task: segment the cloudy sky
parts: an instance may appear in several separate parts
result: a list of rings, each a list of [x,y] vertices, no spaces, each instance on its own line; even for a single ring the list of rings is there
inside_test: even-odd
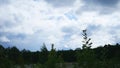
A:
[[[54,43],[56,49],[74,49],[82,46],[82,38],[81,34],[83,29],[87,29],[89,37],[93,39],[91,40],[93,43],[92,47],[95,47],[106,44],[111,44],[120,43],[120,0],[0,0],[0,44],[4,45],[6,47],[11,46],[15,46],[21,49],[25,48],[34,51],[39,50],[44,42],[49,50],[51,46],[51,43]]]

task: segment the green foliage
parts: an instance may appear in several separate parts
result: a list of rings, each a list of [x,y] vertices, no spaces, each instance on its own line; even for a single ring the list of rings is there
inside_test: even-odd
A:
[[[42,65],[43,64],[48,60],[48,51],[44,43],[41,49],[41,51],[39,55],[39,61]]]
[[[0,47],[0,58],[1,58],[5,57],[5,53],[4,55],[5,51],[5,49],[1,44]]]
[[[21,52],[24,62],[24,63],[29,64],[33,63],[32,60],[32,54],[34,53],[32,53],[28,50],[23,49]]]
[[[9,57],[8,58],[13,61],[14,61],[15,65],[16,64],[20,63],[18,61],[18,57],[20,56],[20,52],[16,47],[12,47],[11,49],[10,47]]]
[[[24,64],[24,60],[22,56],[23,55],[19,55],[18,57],[18,61],[17,59],[19,65],[20,65],[21,68],[25,68]]]
[[[45,68],[43,64],[38,63],[33,67],[36,68]]]
[[[48,56],[48,61],[46,63],[46,68],[56,68],[56,64],[57,60],[56,50],[54,48],[54,44],[52,44],[52,48]]]
[[[13,68],[14,67],[13,62],[7,59],[1,59],[0,57],[0,68]]]
[[[61,55],[59,55],[57,61],[57,63],[64,63],[64,61]]]
[[[64,68],[65,66],[64,65],[64,61],[62,57],[62,55],[59,55],[57,59],[57,65],[56,63],[57,68]]]

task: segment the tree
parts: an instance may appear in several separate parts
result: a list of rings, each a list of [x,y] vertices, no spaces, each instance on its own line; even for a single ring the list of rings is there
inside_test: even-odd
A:
[[[82,37],[83,35],[83,42],[82,40],[83,44],[82,49],[90,49],[92,44],[93,43],[89,41],[91,41],[91,38],[88,38],[87,31],[88,30],[83,30]]]
[[[54,48],[54,44],[52,44],[52,47],[50,48],[52,48],[48,56],[48,62],[47,60],[46,67],[49,68],[56,68],[56,64],[57,60],[56,50]]]
[[[94,65],[95,55],[92,49],[91,50],[92,41],[91,43],[91,38],[88,38],[87,34],[87,30],[83,30],[82,37],[83,35],[83,42],[82,40],[83,44],[81,52],[76,53],[79,55],[77,55],[78,57],[78,62],[79,66],[83,67],[84,68],[93,68]]]
[[[19,48],[18,50],[15,46],[11,48],[10,47],[10,51],[9,49],[7,50],[11,52],[7,52],[9,53],[9,59],[13,61],[14,61],[15,64],[18,64],[18,58],[20,54]]]
[[[5,57],[5,53],[4,55],[5,51],[5,49],[1,44],[0,47],[0,58],[4,58]]]
[[[28,50],[25,49],[24,48],[21,52],[24,62],[24,63],[29,64],[33,63],[32,62],[32,52]]]
[[[0,68],[13,68],[13,63],[8,57],[8,53],[6,53],[6,49],[8,48],[4,48],[1,44],[0,47]]]
[[[48,51],[45,44],[43,42],[43,45],[41,49],[41,51],[39,57],[39,61],[42,65],[43,64],[48,60]]]
[[[64,59],[63,61],[62,54],[58,56],[57,61],[57,68],[65,68]]]

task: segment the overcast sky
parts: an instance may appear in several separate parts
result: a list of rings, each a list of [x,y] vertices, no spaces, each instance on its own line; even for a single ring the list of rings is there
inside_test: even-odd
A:
[[[56,49],[74,49],[82,46],[82,38],[81,34],[83,29],[87,29],[88,31],[88,36],[93,40],[91,40],[93,43],[92,47],[97,47],[101,45],[101,46],[105,44],[111,44],[120,43],[120,0],[0,0],[0,44],[4,45],[5,47],[10,46],[15,46],[19,48],[20,49],[24,49],[22,48],[28,49],[32,51],[40,50],[40,48],[44,42],[49,50],[51,46],[51,43],[54,43]]]

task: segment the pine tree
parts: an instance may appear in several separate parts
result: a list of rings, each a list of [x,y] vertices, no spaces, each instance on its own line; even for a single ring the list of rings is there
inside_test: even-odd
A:
[[[57,61],[57,68],[65,68],[64,61],[62,57],[62,54],[58,56]]]
[[[83,35],[82,33],[83,38],[83,42],[82,40],[83,44],[82,49],[90,49],[92,44],[93,43],[89,41],[91,41],[91,38],[88,38],[87,31],[88,30],[83,30]]]
[[[46,64],[46,68],[56,68],[56,63],[57,59],[56,50],[54,48],[54,44],[52,44],[52,48],[48,56],[48,60]]]
[[[93,68],[94,65],[95,55],[92,49],[91,50],[92,41],[91,43],[91,38],[88,38],[87,31],[88,30],[83,30],[83,35],[82,33],[83,39],[82,43],[83,41],[82,51],[77,53],[78,55],[77,54],[78,58],[78,63],[80,67],[87,68]]]
[[[39,61],[42,65],[43,64],[48,60],[48,51],[44,42],[43,45],[41,49],[41,51],[39,55]]]
[[[102,50],[101,53],[101,58],[100,56],[101,62],[101,67],[106,68],[108,65],[107,66],[108,62],[107,55],[108,51],[107,47],[109,46],[107,45],[105,45]]]

